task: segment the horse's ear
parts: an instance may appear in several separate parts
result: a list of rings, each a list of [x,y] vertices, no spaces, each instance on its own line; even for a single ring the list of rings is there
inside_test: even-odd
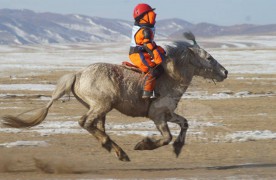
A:
[[[192,47],[188,47],[188,49],[187,47],[188,51],[192,53],[193,54],[195,54],[195,49]]]

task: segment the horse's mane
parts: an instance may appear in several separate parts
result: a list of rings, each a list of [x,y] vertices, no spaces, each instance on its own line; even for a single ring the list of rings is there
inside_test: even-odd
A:
[[[176,65],[184,65],[188,63],[190,58],[191,61],[191,57],[195,55],[187,48],[192,47],[194,46],[185,41],[176,41],[171,45],[166,45],[166,49],[167,55],[168,57],[174,59]]]

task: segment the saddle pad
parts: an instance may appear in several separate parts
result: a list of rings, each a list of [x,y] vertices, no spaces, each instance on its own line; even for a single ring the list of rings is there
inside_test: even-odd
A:
[[[128,62],[124,61],[123,63],[122,61],[122,66],[127,69],[129,69],[139,73],[142,73],[142,71],[136,66]]]

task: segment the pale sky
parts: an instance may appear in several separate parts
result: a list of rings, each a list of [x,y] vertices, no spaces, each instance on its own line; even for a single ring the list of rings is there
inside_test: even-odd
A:
[[[276,24],[276,0],[146,0],[142,1],[136,0],[0,0],[0,9],[6,8],[13,9],[29,9],[38,12],[51,12],[65,14],[78,14],[108,18],[122,19],[132,21],[132,11],[136,4],[141,3],[147,3],[156,9],[157,17],[157,21],[161,19],[175,18],[179,18],[187,21],[193,23],[207,22],[219,25],[231,25],[247,23],[252,24]]]

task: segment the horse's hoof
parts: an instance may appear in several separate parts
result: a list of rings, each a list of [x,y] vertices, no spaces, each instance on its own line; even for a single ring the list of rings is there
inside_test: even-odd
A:
[[[142,141],[138,143],[137,143],[135,147],[134,146],[134,150],[144,150],[144,142]]]
[[[129,162],[130,161],[129,157],[125,154],[124,156],[119,157],[119,160],[126,162]]]
[[[150,150],[155,149],[155,144],[150,138],[146,138],[141,141],[142,142],[137,143],[137,144],[134,148],[134,150]]]
[[[116,156],[117,156],[119,160],[126,162],[129,162],[130,160],[127,154],[122,150],[120,152],[116,152]]]
[[[173,143],[174,151],[175,154],[177,158],[178,157],[182,150],[184,143],[180,142],[176,142],[176,141]]]

